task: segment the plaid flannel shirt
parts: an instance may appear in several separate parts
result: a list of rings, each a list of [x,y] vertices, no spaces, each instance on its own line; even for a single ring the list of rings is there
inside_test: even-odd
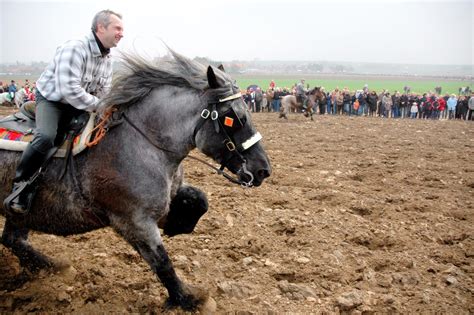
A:
[[[97,109],[101,97],[105,95],[110,89],[112,78],[112,61],[109,55],[103,57],[92,32],[81,40],[71,40],[60,46],[57,50],[53,60],[47,67],[39,79],[36,84],[38,90],[46,99],[72,105],[74,107],[81,110],[93,111]]]

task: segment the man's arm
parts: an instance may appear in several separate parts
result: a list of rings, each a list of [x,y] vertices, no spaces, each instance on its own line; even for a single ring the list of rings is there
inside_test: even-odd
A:
[[[83,75],[83,70],[86,67],[87,53],[82,44],[77,42],[64,45],[56,55],[56,74],[57,83],[60,93],[66,102],[78,109],[92,111],[96,109],[99,101],[97,97],[88,93],[81,84]]]

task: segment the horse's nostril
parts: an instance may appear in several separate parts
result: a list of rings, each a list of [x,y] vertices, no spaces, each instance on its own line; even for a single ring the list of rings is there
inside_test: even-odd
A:
[[[260,169],[257,173],[259,177],[259,178],[263,179],[269,177],[270,175],[270,173],[268,169]]]

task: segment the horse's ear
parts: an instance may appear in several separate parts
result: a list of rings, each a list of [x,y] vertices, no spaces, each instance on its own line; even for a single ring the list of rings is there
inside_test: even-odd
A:
[[[208,83],[210,88],[214,89],[219,87],[218,81],[213,69],[211,66],[208,66],[207,73],[207,77]]]
[[[222,72],[226,72],[225,71],[223,64],[220,64],[218,67],[218,69],[222,71]]]

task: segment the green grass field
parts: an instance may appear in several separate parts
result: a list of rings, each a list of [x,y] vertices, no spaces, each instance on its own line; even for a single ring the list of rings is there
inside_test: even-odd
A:
[[[473,88],[472,83],[467,81],[441,80],[425,80],[421,79],[404,81],[391,77],[382,77],[379,79],[368,79],[370,80],[340,78],[336,79],[324,78],[324,79],[308,76],[306,74],[305,78],[310,87],[319,86],[324,86],[327,91],[332,90],[337,87],[342,88],[347,87],[351,90],[363,89],[364,84],[368,84],[370,90],[374,90],[379,92],[383,89],[387,89],[392,92],[397,91],[403,92],[403,87],[406,85],[410,86],[412,92],[421,93],[433,91],[436,86],[442,86],[442,93],[453,93],[458,94],[461,87],[470,85],[471,89]],[[256,76],[244,76],[234,75],[233,78],[237,80],[238,86],[243,89],[250,85],[255,84],[265,89],[268,88],[270,82],[273,78],[277,86],[289,88],[300,80],[301,76],[284,76],[286,75],[272,77]],[[13,79],[17,82],[23,83],[26,78],[32,82],[38,79],[39,76],[4,75],[0,75],[0,81],[4,84],[9,83]]]
[[[378,92],[387,88],[390,92],[399,91],[403,93],[403,89],[405,85],[410,86],[412,92],[421,93],[433,91],[437,85],[442,87],[442,93],[459,93],[459,88],[470,85],[472,90],[472,83],[465,81],[421,80],[421,79],[409,81],[396,80],[392,78],[383,78],[376,80],[372,79],[368,80],[358,79],[323,79],[304,76],[307,84],[311,87],[317,86],[321,86],[325,87],[326,91],[332,90],[339,86],[340,89],[347,87],[352,91],[363,88],[365,84],[368,84],[369,90],[374,90]],[[238,86],[243,90],[250,85],[255,84],[265,89],[268,88],[270,81],[273,79],[278,87],[290,87],[299,82],[300,77],[286,77],[282,78],[276,77],[247,77],[233,76],[237,81]]]

